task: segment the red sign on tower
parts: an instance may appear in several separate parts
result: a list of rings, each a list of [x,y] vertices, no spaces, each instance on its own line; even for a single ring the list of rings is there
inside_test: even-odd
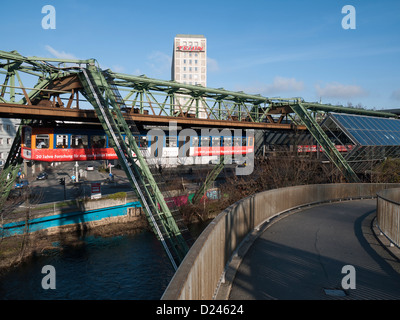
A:
[[[198,51],[196,52],[204,51],[204,47],[198,46],[177,46],[177,50],[180,51]]]

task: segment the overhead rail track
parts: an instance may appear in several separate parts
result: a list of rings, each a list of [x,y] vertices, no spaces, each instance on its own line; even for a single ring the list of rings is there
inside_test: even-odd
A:
[[[137,129],[136,124],[168,124],[171,120],[183,127],[199,127],[256,129],[265,130],[308,130],[315,139],[324,149],[330,161],[338,167],[349,182],[359,181],[357,176],[323,131],[312,113],[331,113],[329,112],[356,114],[368,116],[398,118],[394,113],[333,106],[307,102],[300,98],[269,98],[258,95],[186,84],[149,78],[144,75],[136,76],[113,72],[112,70],[100,70],[94,59],[80,60],[33,57],[25,57],[15,51],[10,52],[0,51],[0,117],[12,117],[24,119],[22,124],[33,119],[75,121],[100,123],[113,143],[114,147],[132,185],[142,200],[155,233],[167,243],[169,238],[174,239],[168,249],[174,257],[174,262],[177,266],[187,250],[182,232],[177,225],[162,192],[158,186],[160,182],[131,135]],[[18,147],[18,134],[0,179],[4,182],[9,182],[15,175],[18,165],[12,165],[20,157]],[[223,166],[223,159],[207,179],[207,185],[218,175]],[[198,192],[198,199],[204,190]],[[121,138],[126,135],[127,141]]]

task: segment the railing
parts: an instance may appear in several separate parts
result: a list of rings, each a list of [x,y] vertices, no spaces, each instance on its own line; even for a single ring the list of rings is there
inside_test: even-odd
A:
[[[380,230],[392,243],[399,247],[400,247],[400,189],[387,189],[389,190],[384,190],[378,193],[377,198],[377,218],[378,226]]]
[[[347,200],[361,198],[376,198],[376,193],[389,188],[399,188],[400,184],[327,184],[325,185],[312,185],[291,187],[266,191],[254,195],[241,200],[232,205],[217,216],[201,234],[184,259],[163,295],[162,300],[196,300],[213,299],[226,270],[226,266],[243,243],[247,236],[266,221],[289,210],[309,205],[332,201]]]

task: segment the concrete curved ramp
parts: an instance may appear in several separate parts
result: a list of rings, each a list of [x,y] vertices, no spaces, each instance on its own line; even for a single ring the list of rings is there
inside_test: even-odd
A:
[[[254,242],[244,257],[238,269],[232,285],[229,300],[256,300],[269,299],[287,300],[362,299],[400,299],[400,260],[386,250],[374,235],[370,225],[375,215],[376,200],[356,200],[320,205],[304,209],[279,220],[267,228]],[[342,271],[343,266],[353,266],[355,272]],[[347,286],[355,283],[355,289],[343,288],[342,279]],[[355,278],[350,278],[351,274],[355,274]]]

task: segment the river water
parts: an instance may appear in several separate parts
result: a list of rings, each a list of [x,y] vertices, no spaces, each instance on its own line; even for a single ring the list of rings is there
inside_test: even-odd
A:
[[[115,300],[159,300],[175,272],[162,246],[153,233],[145,230],[135,234],[111,237],[105,237],[85,236],[80,244],[67,247],[62,250],[52,250],[34,258],[14,269],[0,278],[0,299],[57,300],[71,299],[78,300],[86,299],[95,300],[104,300],[108,299]],[[42,273],[42,267],[51,264],[55,269],[55,289],[42,289],[42,280],[48,273]]]

